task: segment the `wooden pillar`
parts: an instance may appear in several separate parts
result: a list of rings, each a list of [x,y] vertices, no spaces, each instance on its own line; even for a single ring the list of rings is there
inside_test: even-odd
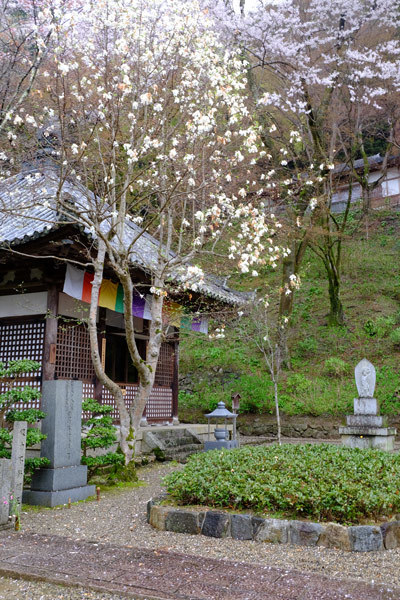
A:
[[[179,380],[179,342],[175,340],[174,344],[174,348],[173,361],[174,361],[173,368],[172,391],[172,416],[174,424],[179,424],[178,413],[178,402]]]
[[[43,359],[42,380],[54,380],[55,376],[56,356],[57,331],[58,327],[58,321],[57,317],[58,313],[58,291],[56,285],[51,285],[48,290],[47,301],[47,314],[45,320],[44,347]]]

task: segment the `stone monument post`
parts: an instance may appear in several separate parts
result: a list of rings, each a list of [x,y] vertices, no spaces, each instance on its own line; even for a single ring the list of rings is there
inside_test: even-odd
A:
[[[23,501],[28,504],[41,505],[50,507],[68,503],[69,499],[73,502],[85,499],[95,493],[95,486],[87,484],[87,467],[80,464],[81,452],[82,382],[70,380],[50,380],[43,382],[42,391],[42,408],[46,415],[42,422],[42,432],[48,436],[41,444],[41,456],[49,459],[50,463],[49,468],[43,468],[34,474],[30,491],[25,491],[23,495]]]
[[[27,429],[27,422],[23,421],[15,421],[13,429],[13,438],[11,462],[12,464],[11,489],[11,493],[18,505],[21,505],[23,488],[24,472],[26,447]]]
[[[12,525],[11,521],[9,521],[10,500],[11,482],[12,475],[11,466],[11,460],[3,458],[4,459],[0,459],[0,530],[11,527]]]
[[[374,366],[364,357],[355,368],[355,376],[356,384],[359,396],[354,401],[354,414],[346,416],[346,426],[339,429],[343,445],[354,448],[376,448],[388,451],[394,450],[394,442],[396,434],[396,429],[392,427],[387,427],[387,418],[379,415],[379,408],[378,403],[374,396],[376,380],[376,372]]]

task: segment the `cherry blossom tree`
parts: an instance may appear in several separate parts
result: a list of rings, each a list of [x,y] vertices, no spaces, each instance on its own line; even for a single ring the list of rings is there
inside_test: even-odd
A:
[[[234,12],[232,3],[219,3],[215,13],[225,38],[230,31],[231,44],[240,45],[249,64],[248,76],[249,88],[258,120],[262,127],[262,140],[273,158],[282,153],[280,164],[287,171],[278,178],[286,181],[291,196],[286,203],[295,235],[291,247],[292,251],[284,263],[281,305],[282,315],[290,315],[294,298],[285,296],[290,275],[298,273],[306,249],[317,231],[318,245],[323,248],[331,299],[331,322],[343,323],[343,309],[340,299],[340,254],[337,242],[341,234],[330,214],[330,207],[335,181],[329,171],[334,161],[346,159],[354,179],[360,175],[350,167],[355,158],[363,155],[362,130],[371,119],[371,113],[380,113],[389,127],[387,151],[390,151],[392,132],[396,124],[384,109],[388,96],[398,94],[400,83],[399,71],[400,41],[397,33],[400,22],[400,14],[389,0],[352,0],[345,3],[334,0],[285,0],[278,2],[259,0],[240,4],[243,10]],[[301,142],[290,152],[288,142],[292,131],[298,132]],[[364,205],[368,214],[368,191],[367,187]]]
[[[65,16],[65,3],[49,0],[38,2],[34,0],[0,0],[0,54],[1,58],[0,69],[0,133],[5,130],[9,121],[13,119],[16,112],[21,107],[33,88],[40,68],[44,61],[49,48],[57,25]]]
[[[54,51],[49,55],[38,85],[41,91],[40,103],[33,96],[30,112],[25,108],[14,116],[12,133],[17,152],[20,138],[25,146],[27,133],[33,138],[40,131],[41,145],[52,147],[52,175],[58,186],[57,209],[59,215],[84,227],[96,244],[87,248],[85,259],[92,262],[94,275],[88,324],[94,368],[98,379],[113,394],[120,413],[121,445],[127,464],[133,456],[136,433],[153,385],[161,344],[165,337],[163,322],[163,303],[168,292],[179,289],[202,290],[204,275],[196,260],[201,253],[216,254],[222,237],[229,240],[229,259],[237,263],[241,271],[255,274],[258,263],[276,264],[281,250],[271,239],[276,225],[258,206],[257,183],[250,174],[260,153],[258,129],[250,123],[245,90],[247,66],[238,50],[225,48],[206,13],[196,2],[151,0],[101,0],[95,3],[88,0],[79,4],[79,11],[71,8],[68,23],[59,25]],[[98,346],[96,316],[99,293],[105,265],[112,269],[123,288],[126,337],[131,359],[139,374],[139,392],[130,411],[125,406],[121,388],[105,374]],[[152,295],[149,337],[145,359],[140,354],[135,340],[132,307],[134,288],[131,276],[132,263],[139,262],[151,278],[151,287],[138,290]],[[137,256],[135,243],[149,231],[158,242],[156,255]],[[71,201],[62,189],[67,180],[81,187],[82,198]]]

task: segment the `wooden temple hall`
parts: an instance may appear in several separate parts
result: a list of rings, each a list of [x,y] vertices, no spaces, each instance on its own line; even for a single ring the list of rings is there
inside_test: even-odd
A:
[[[90,273],[71,265],[68,260],[77,259],[89,237],[74,224],[57,223],[55,203],[57,182],[51,171],[38,167],[4,180],[0,183],[0,360],[4,364],[16,359],[31,359],[41,363],[41,371],[27,374],[23,384],[40,389],[43,380],[74,379],[83,381],[84,397],[93,397],[114,406],[113,418],[118,423],[118,413],[111,395],[97,381],[91,359],[89,336],[85,323],[89,305],[85,300],[85,285],[90,284]],[[124,389],[127,406],[131,403],[138,389],[137,373],[130,360],[124,333],[124,319],[116,304],[105,301],[98,309],[99,345],[107,374]],[[163,342],[155,378],[155,384],[144,414],[148,423],[170,423],[178,418],[178,340],[172,334],[171,341]],[[158,242],[146,232],[135,242],[131,276],[138,289],[147,290],[150,283],[145,263],[157,254]],[[221,280],[210,276],[194,296],[198,303],[216,305],[237,305],[243,302],[243,295],[224,286]],[[135,328],[138,345],[144,356],[148,334],[149,316],[142,295],[138,299]],[[64,186],[72,200],[82,195],[82,188],[68,181]],[[31,207],[26,215],[18,209],[21,203]],[[128,223],[133,236],[137,234],[138,226]],[[197,331],[204,331],[204,323],[197,323]],[[8,209],[14,202],[16,207],[14,212]],[[38,199],[38,194],[43,195],[43,204]]]

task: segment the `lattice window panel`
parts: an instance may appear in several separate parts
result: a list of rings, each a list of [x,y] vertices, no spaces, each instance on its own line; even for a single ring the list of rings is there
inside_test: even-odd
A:
[[[150,421],[171,420],[172,416],[172,390],[169,388],[154,387],[151,394],[145,410],[146,418]],[[102,403],[107,404],[113,407],[112,413],[110,413],[115,423],[119,423],[119,412],[116,406],[114,398],[107,389],[103,387],[102,394]],[[126,391],[125,397],[125,404],[129,410],[138,391],[138,386],[130,384],[119,384],[122,389]]]
[[[119,422],[119,412],[116,406],[114,398],[110,392],[103,386],[102,393],[102,403],[112,406],[113,410],[110,414],[114,421],[115,422]],[[138,385],[123,384],[119,384],[125,394],[124,395],[125,405],[127,406],[128,410],[133,403],[133,402],[138,389]]]
[[[88,382],[93,380],[95,374],[91,358],[89,332],[83,325],[68,324],[68,325],[60,323],[58,327],[57,337],[56,360],[56,370],[55,368],[56,377],[60,379],[75,379]]]
[[[172,345],[167,343],[162,343],[160,350],[160,353],[157,365],[155,377],[155,386],[171,386],[173,381],[174,361],[174,349]]]
[[[156,420],[170,420],[172,417],[172,388],[162,388],[154,387],[151,394],[148,402],[146,406],[146,412],[145,410],[146,417],[149,421]]]
[[[94,398],[95,390],[95,385],[92,383],[87,382],[83,382],[83,392],[82,399],[85,400],[90,398],[92,399]],[[91,413],[83,411],[82,412],[82,419],[87,419],[91,417]]]
[[[0,361],[7,366],[11,360],[29,359],[42,363],[43,357],[43,350],[45,321],[37,321],[35,322],[5,323],[0,323]],[[13,387],[23,388],[29,386],[35,389],[40,389],[41,385],[41,370],[38,371],[25,373]],[[19,402],[15,403],[14,407],[19,409],[40,408],[40,399],[30,401],[25,403]],[[0,393],[5,392],[8,388],[7,382],[0,382]]]
[[[14,360],[27,359],[36,361],[41,363],[43,358],[43,351],[45,322],[44,321],[0,324],[0,361],[8,365],[10,360]],[[38,372],[26,375],[33,377],[38,377]]]

